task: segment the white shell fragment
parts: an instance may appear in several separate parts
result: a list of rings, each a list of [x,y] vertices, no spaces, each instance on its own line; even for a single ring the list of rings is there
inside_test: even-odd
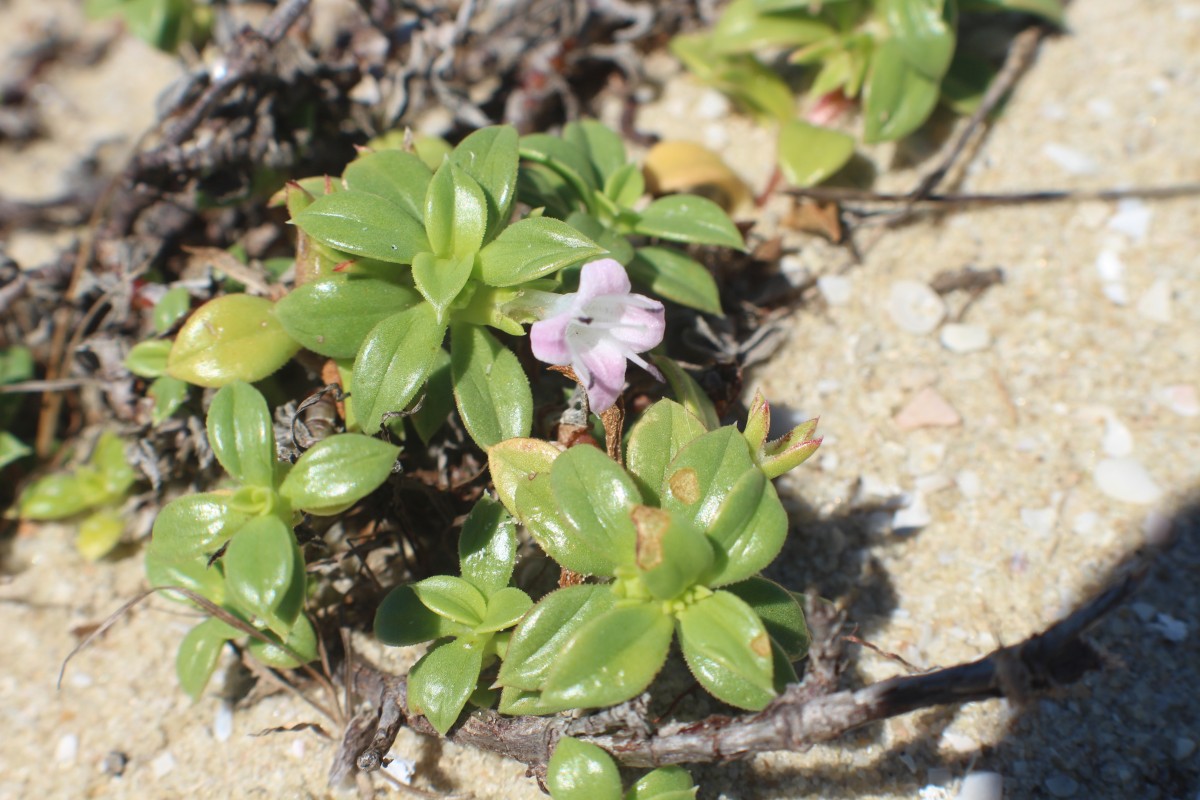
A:
[[[1151,208],[1138,198],[1127,198],[1119,201],[1116,212],[1108,222],[1107,227],[1127,236],[1135,242],[1142,242],[1146,237],[1152,215]]]
[[[1004,796],[1003,787],[1003,778],[1000,774],[993,772],[973,772],[965,775],[956,800],[1003,800]]]
[[[1114,457],[1122,457],[1130,455],[1133,450],[1133,438],[1129,428],[1114,415],[1108,414],[1105,421],[1105,431],[1102,444],[1105,454]]]
[[[1066,172],[1073,175],[1090,175],[1098,171],[1098,166],[1095,160],[1089,156],[1077,150],[1055,142],[1050,142],[1043,147],[1042,154]]]
[[[898,327],[907,332],[918,335],[927,334],[935,330],[945,317],[946,309],[942,298],[925,283],[911,280],[903,280],[894,282],[891,288],[887,305],[889,315]]]
[[[1158,500],[1162,495],[1162,489],[1157,485],[1141,463],[1131,458],[1108,458],[1097,464],[1092,474],[1100,491],[1111,498],[1124,502],[1138,504],[1149,504]]]
[[[1191,417],[1200,415],[1200,396],[1194,386],[1185,384],[1162,387],[1157,393],[1157,400],[1180,416]]]
[[[851,282],[848,278],[838,275],[823,275],[817,279],[817,287],[826,302],[832,306],[844,305],[850,301],[852,294]]]
[[[1116,251],[1109,249],[1105,249],[1100,252],[1096,259],[1095,266],[1101,280],[1103,292],[1108,299],[1116,305],[1121,306],[1128,305],[1128,292],[1124,282],[1125,274],[1125,267]]]
[[[991,336],[985,328],[976,325],[957,323],[948,323],[942,327],[939,336],[941,344],[949,351],[957,353],[977,352],[986,349],[991,343]]]

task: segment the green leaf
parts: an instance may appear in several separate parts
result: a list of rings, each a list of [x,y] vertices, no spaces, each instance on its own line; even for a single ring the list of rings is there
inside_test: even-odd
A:
[[[694,676],[713,696],[733,706],[755,711],[761,710],[775,697],[773,663],[770,639],[757,615],[746,603],[728,592],[719,591],[690,606],[679,614],[679,638],[684,657]]]
[[[655,295],[703,312],[716,315],[722,314],[718,288],[712,274],[700,263],[677,251],[656,247],[643,247],[638,249],[627,270],[633,281],[647,287]]]
[[[272,418],[265,399],[257,389],[242,381],[235,381],[218,390],[209,408],[206,423],[208,441],[218,461],[227,472],[241,483],[255,486],[274,487],[276,457]]]
[[[247,647],[252,656],[264,664],[279,669],[292,669],[316,659],[318,655],[316,634],[311,623],[305,615],[301,614],[289,632],[284,643],[288,649],[300,656],[299,661],[277,643],[268,644],[256,638],[250,638]],[[280,638],[274,633],[269,631],[265,634],[274,641]]]
[[[670,43],[670,49],[686,66],[698,78],[732,97],[753,114],[767,121],[781,121],[792,118],[795,112],[795,99],[790,88],[777,72],[757,60],[753,55],[743,54],[725,55],[718,53],[712,36],[701,34],[686,34],[674,37]]]
[[[615,608],[585,624],[569,640],[560,656],[550,670],[542,694],[542,705],[561,710],[611,706],[632,698],[647,688],[662,666],[672,638],[673,628],[670,616],[664,615],[658,603]]]
[[[511,639],[497,679],[499,685],[532,691],[540,689],[549,670],[560,657],[566,644],[582,626],[613,608],[616,601],[608,585],[587,584],[568,587],[552,591],[540,600],[516,628]]]
[[[587,154],[573,144],[563,139],[546,134],[531,134],[520,138],[520,158],[545,166],[563,178],[572,188],[578,200],[590,205],[593,192],[601,189],[602,185]]]
[[[382,150],[377,152],[361,155],[347,166],[342,176],[347,189],[379,196],[403,208],[408,215],[415,219],[422,219],[427,191],[433,172],[418,156],[399,150]]]
[[[423,604],[436,613],[452,621],[474,628],[482,622],[486,614],[487,602],[483,594],[468,581],[455,576],[437,575],[412,584],[412,589]]]
[[[174,414],[187,400],[191,388],[186,382],[167,375],[163,375],[153,381],[147,389],[147,395],[154,400],[154,405],[151,415],[152,424],[156,426]]]
[[[292,531],[276,516],[262,516],[247,522],[229,542],[222,560],[229,600],[240,609],[258,618],[272,630],[282,635],[291,630],[303,606],[306,586],[304,561]]]
[[[778,159],[785,178],[794,186],[805,187],[816,185],[829,178],[844,166],[854,153],[854,139],[846,133],[796,120],[792,120],[782,125],[778,138]]]
[[[88,464],[100,473],[103,489],[102,502],[115,502],[121,500],[137,479],[137,474],[128,460],[126,442],[110,429],[101,434],[88,460]]]
[[[181,687],[193,700],[197,700],[209,681],[216,667],[225,642],[232,638],[233,629],[223,622],[214,618],[210,618],[193,627],[180,643],[175,662],[176,671]]]
[[[568,736],[560,738],[547,764],[546,781],[552,800],[621,800],[622,794],[619,770],[611,756],[597,745],[583,742]]]
[[[533,162],[522,165],[518,175],[518,199],[534,209],[544,208],[545,215],[564,220],[578,207],[580,201],[576,191],[561,175],[547,167]]]
[[[604,194],[609,198],[620,208],[627,208],[633,206],[645,193],[645,180],[640,167],[636,164],[630,163],[618,169],[607,177],[604,187]]]
[[[0,429],[0,469],[32,453],[32,449],[18,438],[7,431]]]
[[[463,639],[455,639],[435,646],[415,664],[409,674],[407,699],[412,710],[425,716],[440,734],[445,735],[457,720],[478,681],[483,659],[483,647],[481,643]]]
[[[564,222],[544,217],[531,217],[519,221],[503,230],[496,239],[482,249],[479,254],[480,277],[487,285],[501,287],[522,284],[564,269],[602,256],[606,251]]]
[[[724,210],[711,200],[695,195],[680,194],[663,197],[652,202],[642,213],[634,228],[635,233],[690,244],[718,245],[744,251],[745,243],[740,233]]]
[[[96,561],[111,552],[119,542],[125,527],[124,519],[115,511],[110,509],[102,509],[91,514],[81,523],[76,540],[76,549],[87,561]]]
[[[172,341],[164,339],[153,339],[141,342],[133,346],[125,359],[124,365],[132,374],[145,378],[156,378],[164,374],[166,370],[168,355],[172,346]]]
[[[406,207],[380,196],[361,191],[347,190],[317,198],[312,204],[294,217],[294,223],[315,240],[342,251],[391,263],[409,264],[417,253],[429,251],[430,247],[420,217],[409,212]]]
[[[475,131],[460,142],[450,156],[451,161],[475,180],[482,189],[487,201],[488,219],[484,242],[490,241],[508,224],[516,194],[518,163],[519,138],[515,128],[508,126],[492,126]]]
[[[208,387],[219,387],[236,380],[255,382],[272,374],[285,364],[299,349],[272,313],[272,304],[268,299],[241,294],[232,294],[218,297],[206,303],[192,313],[177,335],[168,357],[167,373],[188,383]]]
[[[487,203],[482,187],[468,174],[448,160],[438,169],[429,185],[425,200],[424,211],[425,230],[434,254],[446,259],[460,260],[477,252],[481,246],[488,223]]]
[[[708,430],[714,430],[721,425],[712,401],[693,378],[674,360],[664,355],[655,355],[650,358],[665,377],[672,393],[688,412],[697,417]]]
[[[637,530],[637,566],[646,589],[657,599],[667,601],[675,599],[694,585],[699,577],[709,570],[713,562],[713,550],[704,534],[693,525],[661,509],[638,505],[633,511],[632,518]]]
[[[497,495],[508,511],[519,518],[524,524],[529,525],[529,521],[523,517],[518,509],[523,503],[523,497],[527,488],[540,474],[548,477],[553,461],[564,451],[549,442],[536,439],[518,438],[505,441],[488,450],[489,468]]]
[[[564,220],[572,227],[595,242],[601,247],[608,251],[609,255],[623,265],[627,264],[633,259],[635,251],[628,238],[619,232],[609,224],[604,223],[594,216],[584,211],[573,211]]]
[[[85,494],[82,490],[80,481],[75,475],[59,474],[52,474],[36,480],[22,491],[18,503],[18,514],[24,520],[51,520],[62,519],[73,516],[93,506],[98,498],[94,495]]]
[[[463,635],[471,632],[469,627],[451,620],[433,611],[422,602],[411,585],[402,585],[395,588],[386,595],[377,610],[374,621],[374,632],[377,639],[385,645],[406,646],[446,637]]]
[[[205,561],[251,519],[250,515],[231,508],[228,494],[203,493],[176,498],[161,509],[153,523],[150,551],[166,561]]]
[[[278,490],[294,507],[315,515],[327,516],[341,513],[379,487],[391,473],[401,448],[361,434],[343,433],[325,438],[304,453],[285,477]]]
[[[764,578],[756,576],[744,581],[726,586],[725,590],[743,600],[761,619],[768,634],[781,648],[789,660],[796,661],[807,653],[810,643],[810,636],[802,608],[793,595],[780,585]]]
[[[760,571],[778,555],[787,534],[787,516],[771,484],[754,464],[744,439],[733,425],[705,434],[686,446],[671,464],[663,488],[663,508],[674,514],[681,514],[706,532],[715,550],[713,569],[700,580],[707,585],[716,586],[741,580]]]
[[[879,0],[880,10],[893,37],[890,41],[899,47],[907,64],[924,78],[939,84],[950,64],[955,48],[956,7],[955,0]]]
[[[834,36],[836,32],[807,10],[795,12],[759,13],[756,0],[736,0],[726,7],[712,33],[714,49],[717,53],[758,53],[776,47],[798,47]]]
[[[507,586],[512,576],[516,559],[518,543],[513,519],[500,503],[485,494],[478,501],[464,522],[459,541],[459,556],[461,575],[487,597]]]
[[[411,288],[385,280],[355,275],[341,275],[298,286],[275,305],[275,315],[289,336],[309,350],[331,358],[353,358],[372,328],[381,321],[420,302],[420,294]]]
[[[223,576],[219,565],[208,566],[206,560],[171,560],[160,556],[153,546],[147,550],[144,563],[148,583],[153,587],[176,587],[190,590],[219,605],[223,604],[225,599],[225,585]],[[168,593],[166,597],[192,605],[191,601],[174,593]]]
[[[447,308],[457,298],[471,275],[475,260],[474,252],[458,257],[442,258],[429,253],[420,253],[413,259],[412,274],[418,290],[435,310],[439,319],[445,320]]]
[[[374,327],[363,344],[354,362],[354,381],[351,394],[354,411],[365,434],[378,430],[385,412],[403,410],[417,394],[436,361],[445,330],[432,306],[423,303],[385,319]]]
[[[481,634],[504,630],[513,626],[529,611],[533,604],[531,598],[522,590],[512,587],[505,587],[492,594],[487,600],[487,610],[482,622],[474,628],[475,632]]]
[[[681,766],[674,765],[655,769],[640,778],[625,795],[625,800],[684,800],[688,798],[694,798],[697,790],[689,772]]]
[[[617,567],[634,563],[637,535],[630,514],[642,498],[630,476],[602,451],[591,446],[577,446],[569,449],[556,459],[550,473],[550,483],[554,502],[565,523],[562,540],[538,541],[552,558],[564,567],[583,574],[611,576]]]
[[[657,402],[647,410],[629,432],[626,447],[626,467],[638,486],[644,499],[652,505],[661,505],[660,489],[664,484],[668,466],[683,447],[706,432],[702,422],[681,405],[669,399],[664,399]]]
[[[893,39],[879,45],[874,52],[863,91],[864,141],[870,143],[900,139],[918,129],[930,115],[936,105],[940,92],[938,82],[922,75],[908,64],[902,47]]]
[[[474,440],[485,451],[499,442],[512,438],[528,436],[531,430],[533,406],[530,384],[515,354],[503,346],[483,327],[457,322],[452,328],[451,344],[454,397],[464,424]]]
[[[454,405],[452,388],[451,365],[450,355],[440,348],[434,359],[419,408],[413,412],[410,418],[422,442],[428,444],[445,423]]]
[[[1065,27],[1065,23],[1062,0],[960,0],[959,4],[962,11],[987,11],[998,12],[1002,11],[1026,13],[1041,17],[1047,21],[1059,27]]]
[[[170,330],[190,310],[190,296],[188,290],[182,286],[177,286],[166,291],[155,305],[152,313],[154,329],[157,333],[162,334]]]
[[[948,71],[941,82],[941,101],[959,115],[970,115],[976,111],[997,71],[986,59],[960,50],[955,56]]]
[[[605,185],[609,178],[626,166],[627,157],[624,143],[618,134],[603,124],[594,120],[584,120],[570,123],[563,128],[562,138],[573,145],[587,157],[598,180],[598,187]]]

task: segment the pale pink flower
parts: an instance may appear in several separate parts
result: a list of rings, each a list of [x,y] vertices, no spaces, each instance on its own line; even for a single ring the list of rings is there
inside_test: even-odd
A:
[[[662,341],[665,329],[664,308],[662,303],[639,294],[631,294],[631,285],[623,265],[612,259],[603,259],[583,265],[578,292],[557,297],[545,317],[531,326],[530,333],[533,354],[541,361],[560,366],[571,366],[587,393],[592,410],[598,412],[611,407],[623,390],[627,360],[639,365],[661,381],[662,373],[637,354],[650,350]]]

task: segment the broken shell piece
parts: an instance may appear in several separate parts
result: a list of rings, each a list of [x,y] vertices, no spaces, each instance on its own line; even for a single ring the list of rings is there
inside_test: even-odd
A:
[[[750,201],[751,195],[747,186],[725,163],[716,153],[700,144],[684,141],[664,141],[654,146],[646,156],[643,167],[647,190],[655,195],[683,192],[698,194],[714,201],[729,213]]]
[[[961,424],[961,416],[933,387],[927,387],[915,395],[893,418],[897,427],[904,431],[927,427],[952,427]]]

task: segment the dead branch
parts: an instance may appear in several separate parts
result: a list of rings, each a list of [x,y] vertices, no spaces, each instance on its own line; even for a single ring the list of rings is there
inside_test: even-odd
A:
[[[1046,631],[973,662],[914,676],[895,677],[857,690],[829,692],[830,668],[825,650],[837,633],[815,637],[814,666],[805,681],[795,684],[762,712],[737,716],[714,715],[697,721],[668,723],[657,727],[643,715],[636,726],[609,710],[578,717],[508,717],[487,709],[471,713],[448,735],[449,740],[521,761],[537,773],[542,772],[559,738],[568,734],[606,748],[624,767],[652,767],[670,764],[725,762],[765,752],[802,750],[816,743],[832,740],[856,728],[923,708],[1001,697],[1023,702],[1033,694],[1075,682],[1102,664],[1099,654],[1081,638],[1086,630],[1128,598],[1147,571],[1142,567]],[[353,675],[354,688],[375,707],[385,709],[372,742],[357,759],[360,769],[377,768],[393,741],[402,721],[419,734],[438,735],[426,718],[407,709],[404,678],[386,675],[360,661]]]

